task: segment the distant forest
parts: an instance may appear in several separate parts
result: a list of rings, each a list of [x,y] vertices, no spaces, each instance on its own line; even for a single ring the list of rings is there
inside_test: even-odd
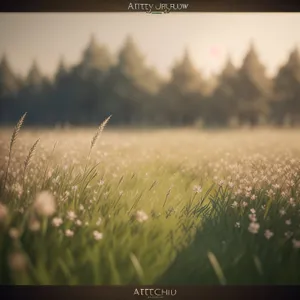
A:
[[[67,69],[62,59],[59,63],[55,77],[51,80],[43,76],[35,60],[25,79],[18,76],[12,70],[7,57],[3,55],[0,65],[0,123],[6,125],[15,123],[24,112],[28,112],[25,124],[50,126],[57,125],[84,125],[97,124],[109,115],[113,115],[111,123],[117,125],[150,126],[188,126],[195,125],[209,127],[234,127],[244,125],[257,126],[262,125],[285,126],[300,126],[300,59],[297,47],[291,52],[286,63],[280,67],[274,78],[268,78],[265,73],[265,68],[261,62],[254,45],[250,43],[249,48],[240,67],[236,69],[229,57],[221,73],[209,80],[204,79],[200,72],[194,67],[187,50],[181,60],[174,63],[169,80],[162,79],[155,69],[148,66],[132,37],[128,36],[116,59],[111,55],[106,46],[98,44],[92,35],[79,63]]]

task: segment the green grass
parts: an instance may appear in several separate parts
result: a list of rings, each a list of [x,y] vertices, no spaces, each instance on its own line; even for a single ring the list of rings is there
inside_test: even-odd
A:
[[[299,242],[300,238],[299,169],[300,146],[295,138],[299,132],[267,132],[254,131],[244,132],[213,132],[209,133],[193,131],[110,132],[104,133],[98,141],[93,140],[93,133],[84,129],[67,132],[22,130],[18,129],[18,137],[10,148],[10,131],[3,131],[1,147],[1,172],[0,247],[0,284],[66,284],[70,285],[85,284],[97,285],[110,284],[300,284],[300,255]],[[40,216],[34,205],[38,192],[47,190],[55,197],[56,211],[52,216]],[[260,226],[257,233],[249,232],[251,209],[255,209],[256,221]],[[136,211],[142,211],[149,217],[144,222],[139,222]],[[57,227],[52,224],[54,218],[62,218],[62,224]],[[72,221],[67,217],[71,210],[77,215]],[[102,239],[96,240],[94,231],[104,234]],[[268,240],[264,234],[269,229],[274,235]],[[11,228],[16,228],[20,235],[14,237]],[[66,236],[66,230],[73,230],[74,236]],[[193,187],[199,185],[203,188],[196,193]],[[37,224],[36,231],[32,226],[33,220]],[[59,141],[54,150],[55,139]],[[279,213],[283,208],[286,214]],[[250,199],[255,194],[256,200]]]

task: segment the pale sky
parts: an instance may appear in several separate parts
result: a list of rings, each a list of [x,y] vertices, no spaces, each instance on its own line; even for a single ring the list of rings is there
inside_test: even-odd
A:
[[[14,70],[20,74],[25,75],[28,71],[33,59],[36,59],[43,73],[49,76],[55,72],[60,56],[64,55],[67,65],[71,65],[79,61],[82,51],[86,46],[92,32],[100,43],[106,44],[115,56],[125,39],[126,35],[131,34],[134,38],[143,54],[145,54],[147,63],[156,67],[162,75],[167,75],[175,60],[182,57],[184,49],[188,48],[195,66],[205,75],[217,72],[222,68],[229,52],[235,65],[240,65],[249,45],[250,40],[254,41],[261,60],[266,66],[268,74],[273,75],[281,64],[285,62],[289,53],[296,45],[300,47],[300,13],[174,13],[159,15],[152,15],[144,13],[22,13],[15,14],[6,13],[0,13],[0,55],[6,53]]]

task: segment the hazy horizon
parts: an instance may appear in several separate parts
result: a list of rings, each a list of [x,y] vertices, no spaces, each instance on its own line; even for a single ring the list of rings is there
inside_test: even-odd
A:
[[[34,58],[45,75],[50,76],[56,71],[59,59],[63,56],[68,67],[79,61],[83,50],[87,45],[91,34],[94,34],[99,44],[106,44],[113,55],[117,55],[127,35],[132,35],[140,50],[146,57],[147,64],[155,67],[162,75],[167,76],[175,60],[182,57],[184,49],[188,48],[194,64],[206,76],[220,72],[229,54],[234,64],[239,67],[251,41],[254,41],[260,59],[265,66],[268,75],[274,75],[278,69],[287,59],[290,51],[296,46],[300,46],[300,38],[298,33],[300,28],[300,13],[174,13],[162,15],[151,15],[143,13],[0,13],[0,56],[6,53],[11,65],[15,72],[21,75],[26,75]]]

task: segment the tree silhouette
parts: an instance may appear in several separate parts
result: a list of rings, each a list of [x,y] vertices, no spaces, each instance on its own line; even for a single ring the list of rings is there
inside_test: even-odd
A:
[[[12,71],[6,55],[4,54],[1,60],[0,65],[0,119],[3,122],[7,122],[12,119],[15,115],[13,111],[14,104],[16,104],[16,97],[21,85],[21,82]]]
[[[54,77],[54,84],[58,83],[59,82],[68,75],[68,71],[66,66],[65,61],[63,56],[62,55],[59,61],[58,67]]]
[[[18,80],[16,76],[12,71],[6,55],[4,54],[2,57],[0,64],[0,97],[4,97],[12,94],[16,94],[18,90],[20,87]]]
[[[300,60],[298,48],[296,47],[291,53],[285,65],[280,68],[278,73],[274,80],[274,117],[277,123],[282,124],[284,120],[289,121],[290,125],[294,125],[300,121],[300,99],[299,101],[300,93]]]
[[[239,113],[238,108],[237,97],[235,93],[235,88],[237,84],[237,70],[234,66],[232,62],[230,57],[228,56],[225,66],[219,77],[219,83],[212,95],[208,103],[207,118],[207,122],[212,125],[221,126],[228,126],[231,121],[237,118]]]
[[[152,97],[150,96],[157,92],[160,84],[160,80],[155,71],[147,66],[145,62],[145,57],[142,55],[132,37],[128,36],[118,55],[118,61],[116,65],[112,67],[103,86],[103,95],[107,98],[108,110],[109,114],[113,114],[116,122],[129,124],[139,122],[148,117],[144,115],[146,112],[147,103]]]
[[[195,124],[199,120],[209,126],[224,126],[248,123],[253,126],[269,120],[283,125],[287,120],[293,125],[300,123],[300,60],[297,48],[292,51],[287,62],[280,68],[276,77],[271,80],[265,74],[265,69],[259,58],[253,42],[252,41],[240,68],[235,68],[229,56],[222,71],[208,80],[204,79],[200,71],[195,68],[188,50],[184,51],[182,58],[174,63],[169,79],[163,79],[155,69],[147,64],[146,59],[131,36],[127,36],[116,58],[110,52],[105,45],[99,43],[92,33],[79,62],[67,68],[62,56],[59,62],[52,81],[43,75],[36,60],[34,59],[26,77],[22,79],[13,72],[5,54],[0,61],[0,122],[5,123],[14,122],[24,111],[28,112],[27,124],[52,125],[59,123],[70,123],[76,125],[98,124],[99,120],[113,114],[112,123],[119,124],[149,125],[153,124],[182,126]]]
[[[19,114],[25,111],[28,112],[27,123],[30,124],[42,124],[40,123],[48,124],[51,119],[51,115],[49,113],[49,101],[51,97],[52,85],[51,81],[43,75],[38,64],[36,60],[33,60],[32,64],[25,79],[24,78],[24,83],[19,93],[18,98],[18,104],[16,108]]]
[[[265,76],[265,68],[261,62],[260,62],[253,42],[251,42],[249,50],[245,57],[242,65],[238,73],[237,85],[235,87],[236,94],[238,102],[239,118],[242,123],[249,123],[252,125],[257,125],[260,121],[260,120],[268,118],[269,112],[269,102],[271,94],[271,80]]]
[[[181,61],[176,62],[171,71],[171,79],[162,88],[160,94],[162,108],[161,109],[165,119],[171,124],[180,125],[186,125],[194,123],[198,117],[202,115],[203,104],[201,100],[205,97],[207,86],[200,73],[194,66],[191,60],[188,50],[186,49]]]

